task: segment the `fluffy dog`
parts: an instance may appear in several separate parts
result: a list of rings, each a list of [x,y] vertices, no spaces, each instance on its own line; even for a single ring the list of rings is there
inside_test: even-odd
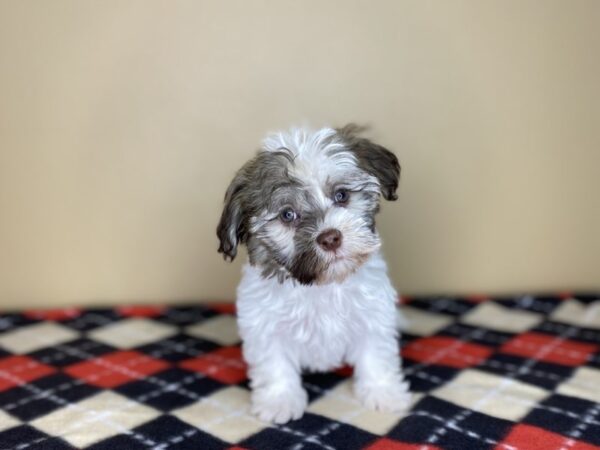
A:
[[[237,293],[238,323],[252,390],[252,412],[265,421],[281,423],[301,417],[307,404],[307,395],[302,386],[301,373],[303,369],[310,371],[327,371],[345,364],[354,366],[354,391],[365,406],[380,410],[397,412],[407,408],[409,401],[408,384],[402,379],[395,306],[397,295],[387,275],[387,267],[379,251],[381,242],[375,227],[375,216],[379,210],[380,197],[395,201],[400,172],[399,162],[392,152],[360,136],[362,129],[352,124],[340,129],[325,128],[318,130],[296,129],[267,136],[259,153],[240,169],[226,192],[224,208],[217,232],[220,243],[219,251],[227,259],[234,260],[239,244],[246,244],[249,256]]]

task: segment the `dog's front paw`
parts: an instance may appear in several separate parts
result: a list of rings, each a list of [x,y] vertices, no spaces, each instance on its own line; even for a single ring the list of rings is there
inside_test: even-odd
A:
[[[355,393],[364,406],[368,408],[384,412],[401,413],[407,411],[410,405],[411,399],[411,395],[409,391],[409,386],[407,381],[396,383],[374,384],[355,384]]]
[[[251,400],[252,404],[251,412],[264,422],[270,422],[278,424],[282,424],[292,420],[298,419],[302,416],[307,405],[308,399],[307,393],[300,387],[284,390],[262,389],[253,391]]]

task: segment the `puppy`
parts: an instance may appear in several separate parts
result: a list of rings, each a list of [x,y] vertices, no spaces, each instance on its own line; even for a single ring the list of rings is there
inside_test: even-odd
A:
[[[380,206],[380,197],[395,201],[400,172],[398,160],[390,151],[360,136],[362,129],[353,124],[340,129],[324,128],[316,131],[297,129],[267,136],[259,153],[238,171],[226,193],[224,209],[217,230],[221,251],[226,259],[233,260],[241,243],[247,246],[249,259],[237,291],[238,323],[252,391],[252,412],[264,421],[282,423],[301,417],[307,405],[307,394],[302,386],[301,371],[326,371],[348,364],[354,366],[354,392],[365,406],[384,411],[397,412],[405,409],[409,402],[408,384],[401,373],[395,306],[397,295],[387,275],[387,267],[379,251],[381,242],[375,227],[375,218]]]

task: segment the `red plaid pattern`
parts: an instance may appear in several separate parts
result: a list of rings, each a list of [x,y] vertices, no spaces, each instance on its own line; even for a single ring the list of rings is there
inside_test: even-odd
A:
[[[134,380],[142,379],[147,376],[163,370],[170,365],[166,362],[154,359],[140,353],[133,351],[119,351],[67,367],[63,370],[68,374],[74,377],[85,380],[88,384],[105,388],[112,388]]]
[[[101,309],[30,310],[0,315],[0,449],[20,450],[71,449],[100,450],[131,449],[181,450],[188,449],[241,450],[319,449],[420,450],[464,449],[503,450],[600,450],[600,295],[567,293],[541,296],[530,295],[496,298],[483,295],[464,297],[405,297],[399,306],[421,322],[409,324],[401,339],[404,371],[416,398],[405,415],[384,414],[364,409],[352,394],[352,367],[342,367],[329,373],[306,374],[302,380],[310,399],[304,418],[284,425],[271,425],[260,422],[250,414],[247,372],[234,322],[235,306],[229,302],[180,306],[135,305]]]
[[[241,350],[239,346],[233,347],[225,347],[218,350],[199,357],[181,362],[180,366],[186,369],[200,372],[223,383],[234,384],[238,383],[246,379],[246,365],[242,357]]]
[[[461,341],[453,338],[439,336],[419,339],[410,343],[403,349],[402,353],[403,357],[411,359],[423,363],[444,365],[456,368],[464,368],[477,365],[483,361],[493,353],[493,348],[471,343]]]
[[[123,306],[117,308],[117,312],[121,315],[125,317],[156,317],[161,315],[166,308],[163,306],[154,306],[150,305],[148,306],[132,305],[130,306]]]
[[[39,320],[48,320],[59,321],[71,319],[77,317],[81,314],[81,310],[77,308],[61,308],[63,309],[40,310],[28,310],[24,312],[24,315],[29,318]]]
[[[0,359],[0,391],[6,390],[12,387],[27,383],[55,372],[54,368],[41,363],[31,358],[24,356],[14,356]]]
[[[586,362],[596,352],[600,349],[599,345],[573,341],[541,333],[529,332],[516,337],[505,344],[500,348],[501,352],[558,364],[569,366],[578,366]]]
[[[576,450],[600,450],[600,446],[592,445],[570,438],[536,427],[523,424],[516,425],[508,436],[495,448],[498,450],[505,450],[509,448],[533,450],[563,449]]]

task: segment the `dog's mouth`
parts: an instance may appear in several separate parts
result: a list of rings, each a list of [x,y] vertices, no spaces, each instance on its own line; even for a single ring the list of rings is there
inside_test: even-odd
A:
[[[341,283],[349,276],[356,272],[368,259],[371,256],[372,252],[348,255],[341,252],[331,256],[323,270],[316,276],[315,283],[318,284]]]
[[[294,270],[287,271],[295,280],[304,285],[321,285],[333,283],[341,283],[349,276],[357,271],[368,259],[371,256],[372,252],[350,255],[339,252],[330,256],[327,262],[322,262],[319,269],[312,271],[301,272]]]
[[[321,247],[313,246],[304,249],[302,253],[297,254],[285,267],[290,276],[301,284],[305,285],[318,284],[341,283],[349,276],[356,272],[380,246],[379,240],[374,236],[369,235],[359,240],[355,239],[343,244],[335,250],[325,251]]]
[[[347,260],[349,258],[345,255],[341,254],[338,252],[336,252],[333,256],[331,263],[333,264]]]
[[[343,248],[331,253],[327,256],[327,260],[326,267],[329,267],[333,265],[340,264],[356,265],[359,266],[367,260],[374,252],[380,248],[380,244],[378,244],[359,252],[353,252],[343,251]]]

